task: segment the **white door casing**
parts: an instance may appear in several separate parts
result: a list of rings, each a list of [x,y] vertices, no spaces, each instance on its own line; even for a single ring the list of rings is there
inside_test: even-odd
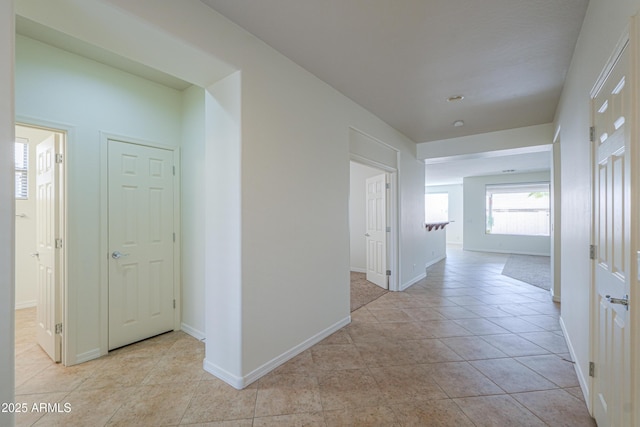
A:
[[[59,266],[61,245],[59,219],[59,213],[60,193],[58,187],[60,179],[60,169],[56,155],[60,153],[61,135],[54,134],[36,146],[36,241],[37,252],[34,256],[37,263],[37,313],[36,318],[37,342],[50,357],[56,362],[61,362],[61,330],[56,331],[56,325],[61,323],[61,292],[60,287],[61,283]]]
[[[630,225],[632,203],[636,203],[637,196],[631,192],[631,168],[635,166],[631,160],[631,133],[634,119],[631,100],[633,83],[631,78],[630,49],[625,42],[620,53],[604,71],[592,95],[592,108],[594,144],[593,167],[594,197],[594,213],[593,234],[595,243],[593,310],[595,320],[592,336],[594,342],[593,415],[600,426],[631,426],[631,406],[630,313],[627,305],[631,282],[638,269],[632,264],[637,260],[632,254]]]
[[[174,153],[170,150],[112,140],[108,140],[108,224],[109,270],[108,285],[109,317],[109,336],[108,349],[114,349],[174,329],[174,169]]]
[[[388,289],[388,281],[386,272],[387,268],[387,225],[386,216],[387,205],[386,201],[387,183],[387,174],[382,174],[366,179],[366,279],[371,282],[385,289]]]

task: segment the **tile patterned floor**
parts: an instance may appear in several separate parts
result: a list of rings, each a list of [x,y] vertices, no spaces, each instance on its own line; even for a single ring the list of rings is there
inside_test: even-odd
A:
[[[16,312],[16,401],[28,403],[70,403],[71,413],[28,413],[17,416],[18,426],[255,426],[519,426],[595,426],[586,409],[558,322],[559,308],[544,291],[500,275],[506,256],[450,250],[447,260],[430,268],[427,277],[403,293],[389,293],[353,313],[354,322],[243,390],[236,390],[203,371],[204,344],[181,332],[170,333],[118,350],[98,360],[67,368],[52,364],[34,342],[34,311],[29,309]]]

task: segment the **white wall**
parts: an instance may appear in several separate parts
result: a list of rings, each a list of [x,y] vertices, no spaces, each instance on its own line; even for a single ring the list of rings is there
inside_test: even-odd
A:
[[[463,244],[464,215],[463,206],[463,185],[461,184],[451,185],[427,186],[425,190],[426,194],[435,193],[448,193],[448,211],[450,224],[446,226],[446,244]]]
[[[384,173],[383,171],[355,162],[350,162],[350,169],[349,217],[350,251],[350,270],[358,272],[366,272],[366,240],[365,236],[366,230],[366,190],[365,185],[366,179]]]
[[[68,364],[94,356],[100,352],[101,334],[101,290],[100,286],[101,270],[101,208],[101,131],[159,143],[169,146],[179,146],[182,134],[181,123],[182,93],[177,91],[18,35],[16,42],[16,111],[20,122],[43,121],[59,123],[72,129],[68,135],[67,176],[67,199],[68,243],[66,247],[68,264],[68,297],[75,302],[68,314],[75,322],[68,322],[68,327],[77,326],[76,330],[69,330],[68,341],[73,348],[67,356]]]
[[[185,79],[208,89],[206,99],[206,214],[200,227],[205,231],[205,272],[207,354],[205,366],[237,386],[245,385],[349,321],[349,128],[356,128],[394,148],[398,152],[400,228],[400,283],[408,283],[421,275],[436,249],[428,249],[435,239],[428,236],[424,226],[424,164],[417,160],[414,143],[344,96],[198,1],[179,2],[147,0],[133,2],[121,0],[91,1],[61,0],[54,5],[42,0],[23,1],[20,11],[25,17]],[[78,7],[85,12],[81,21],[76,18]],[[240,72],[224,80],[234,69]]]
[[[486,184],[523,183],[550,181],[550,172],[546,172],[485,176],[464,178],[464,231],[463,246],[465,250],[512,253],[550,256],[550,236],[543,236],[498,235],[486,233]]]
[[[562,299],[571,303],[562,304],[562,320],[582,387],[590,403],[590,384],[588,373],[590,354],[590,282],[591,263],[589,259],[589,250],[591,231],[591,171],[589,138],[590,116],[590,105],[589,94],[619,40],[623,35],[631,17],[640,9],[640,0],[590,0],[587,12],[566,80],[556,116],[556,123],[560,128],[562,199],[561,264]]]
[[[504,155],[511,153],[515,154],[521,150],[530,151],[532,147],[541,146],[540,150],[547,151],[543,146],[551,143],[553,136],[553,123],[545,124],[506,130],[435,141],[417,144],[417,155],[419,159],[438,158],[499,151]]]
[[[204,197],[206,185],[206,163],[202,161],[206,154],[205,123],[205,90],[196,86],[192,86],[183,92],[181,167],[182,198],[181,211],[182,250],[181,254],[182,276],[182,330],[200,339],[205,338],[205,259],[203,255],[205,251],[205,237],[201,225],[205,223],[206,209],[206,198]]]
[[[16,136],[27,139],[29,144],[28,189],[28,199],[15,199],[16,215],[15,233],[16,237],[15,254],[16,260],[15,284],[16,292],[15,301],[16,309],[36,306],[37,290],[37,266],[32,254],[37,252],[36,235],[36,174],[35,170],[36,148],[38,144],[48,138],[53,137],[53,133],[45,130],[16,126]]]
[[[15,265],[14,256],[15,244],[14,233],[15,211],[14,199],[15,195],[13,151],[15,138],[14,100],[14,67],[13,63],[14,51],[14,23],[13,0],[0,2],[0,62],[0,402],[14,402],[15,371],[14,356],[14,308],[15,300],[14,273]],[[0,425],[14,426],[14,414],[0,411]]]

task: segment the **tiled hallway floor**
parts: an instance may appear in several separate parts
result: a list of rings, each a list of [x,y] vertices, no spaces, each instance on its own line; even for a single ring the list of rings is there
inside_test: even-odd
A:
[[[70,404],[70,413],[29,413],[17,415],[17,425],[122,426],[194,425],[205,426],[474,426],[596,426],[588,414],[558,321],[559,306],[551,302],[547,292],[500,275],[507,256],[449,250],[447,260],[429,268],[428,277],[402,293],[389,293],[352,313],[353,323],[240,392],[203,371],[204,344],[181,332],[167,334],[110,353],[103,358],[68,368],[52,364],[34,342],[34,309],[21,310],[16,313],[16,401],[25,403],[58,402]]]

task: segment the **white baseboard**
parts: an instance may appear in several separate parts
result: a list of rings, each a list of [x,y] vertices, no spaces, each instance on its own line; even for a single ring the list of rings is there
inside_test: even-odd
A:
[[[205,339],[206,336],[205,333],[182,322],[181,326],[181,330],[187,334],[201,341]]]
[[[580,361],[577,357],[569,335],[561,315],[559,322],[567,344],[571,358],[574,362],[574,368],[576,372],[578,378],[579,384],[583,394],[589,413],[592,413],[591,401],[590,396],[590,381],[582,369]]]
[[[477,252],[496,253],[505,254],[526,255],[539,256],[543,256],[550,257],[550,253],[541,253],[524,251],[502,250],[498,249],[482,248],[475,248],[463,247],[464,250],[468,251]]]
[[[446,259],[446,254],[432,260],[425,265],[425,269],[445,259]]]
[[[402,291],[406,290],[408,288],[417,282],[425,278],[426,278],[426,271],[421,274],[413,278],[406,282],[401,285],[399,290]]]
[[[236,376],[221,368],[215,364],[209,361],[205,357],[203,364],[203,369],[213,375],[235,388],[239,390],[243,389],[247,384],[245,384],[243,378]]]
[[[33,300],[29,301],[18,302],[15,305],[15,310],[19,310],[20,309],[36,307],[37,305],[37,300]]]
[[[351,317],[348,316],[285,352],[271,360],[242,377],[234,375],[205,359],[204,364],[204,370],[224,381],[235,388],[240,390],[244,388],[262,377],[299,354],[326,338],[351,322]]]
[[[98,348],[85,352],[86,353],[77,354],[75,359],[76,359],[74,364],[78,364],[99,358],[101,355],[100,349]]]
[[[350,267],[350,271],[353,272],[362,273],[366,273],[366,268],[364,268]]]
[[[427,277],[426,269],[431,266],[445,259],[446,259],[446,255],[443,255],[428,262],[425,266],[425,271],[421,274],[409,280],[401,285],[400,290],[401,291],[403,291],[419,281]]]

